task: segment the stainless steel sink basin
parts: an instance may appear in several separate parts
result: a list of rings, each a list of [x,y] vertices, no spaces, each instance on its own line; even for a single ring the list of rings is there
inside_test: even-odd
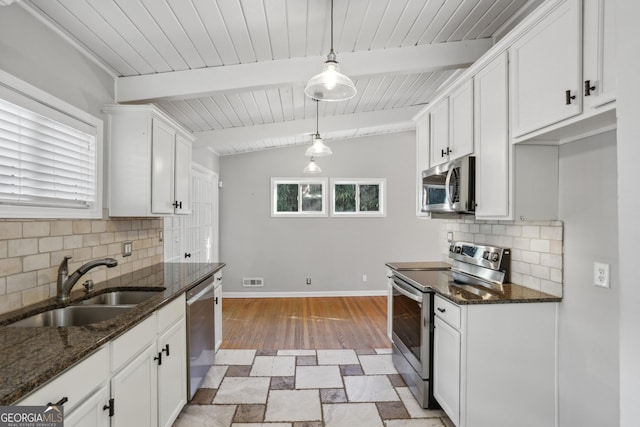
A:
[[[105,321],[113,318],[129,310],[134,306],[88,306],[76,305],[47,311],[31,316],[8,325],[12,327],[57,327],[80,326]]]
[[[131,305],[135,305],[155,296],[165,289],[158,289],[156,290],[152,290],[130,291],[126,290],[114,291],[101,294],[88,299],[77,302],[76,305],[97,305],[110,306]]]

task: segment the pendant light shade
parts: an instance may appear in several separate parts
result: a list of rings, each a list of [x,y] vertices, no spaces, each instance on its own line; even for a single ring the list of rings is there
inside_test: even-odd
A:
[[[339,72],[339,67],[333,47],[333,0],[331,0],[331,44],[330,51],[324,64],[323,71],[310,79],[305,88],[305,94],[312,99],[323,101],[341,101],[349,99],[356,95],[357,91],[354,84],[349,77]]]
[[[315,160],[312,156],[309,163],[304,169],[303,172],[305,174],[318,174],[322,172],[321,168],[315,163]]]
[[[331,155],[332,151],[329,147],[325,145],[319,133],[318,127],[319,115],[318,100],[316,100],[316,132],[314,136],[312,146],[307,149],[304,156],[313,157],[319,157]]]

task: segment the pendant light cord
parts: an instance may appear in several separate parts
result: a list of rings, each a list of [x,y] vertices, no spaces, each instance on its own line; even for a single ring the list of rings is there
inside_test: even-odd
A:
[[[334,20],[333,22],[334,16],[334,2],[335,1],[331,0],[331,21],[330,19],[331,25],[331,34],[330,41],[331,45],[330,50],[333,54],[334,51],[333,45],[334,39],[333,41],[334,24]]]
[[[316,136],[320,137],[319,136],[319,100],[316,99]]]

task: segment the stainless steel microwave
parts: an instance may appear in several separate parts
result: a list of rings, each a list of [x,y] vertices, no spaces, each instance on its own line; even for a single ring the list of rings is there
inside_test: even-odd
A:
[[[474,214],[475,209],[475,157],[471,156],[464,157],[442,164],[426,170],[422,172],[422,199],[421,208],[422,212],[441,213]]]

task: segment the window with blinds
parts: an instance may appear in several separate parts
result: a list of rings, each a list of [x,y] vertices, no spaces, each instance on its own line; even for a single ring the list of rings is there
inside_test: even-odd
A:
[[[0,87],[0,217],[95,217],[101,214],[98,167],[98,129],[102,126],[97,127],[43,101],[6,87]]]

